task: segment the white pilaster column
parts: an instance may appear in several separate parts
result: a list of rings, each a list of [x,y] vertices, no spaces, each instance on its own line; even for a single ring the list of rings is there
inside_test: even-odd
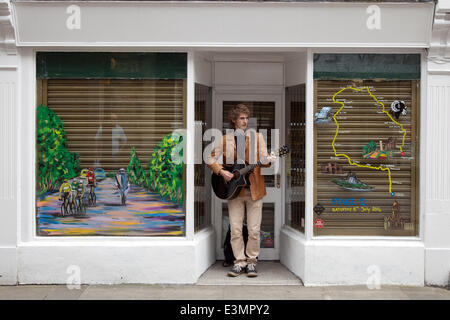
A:
[[[0,285],[11,284],[17,284],[17,211],[18,205],[17,200],[19,176],[17,162],[18,164],[18,134],[17,130],[18,118],[18,92],[17,88],[18,78],[18,60],[9,0],[0,0],[0,177]]]
[[[425,202],[422,206],[424,212],[423,227],[426,251],[425,256],[425,283],[432,285],[447,285],[450,275],[450,168],[449,164],[450,154],[450,15],[450,0],[439,0],[436,8],[431,45],[428,56],[427,102],[421,111],[423,134],[422,142],[425,164],[421,173],[421,183],[425,185]]]

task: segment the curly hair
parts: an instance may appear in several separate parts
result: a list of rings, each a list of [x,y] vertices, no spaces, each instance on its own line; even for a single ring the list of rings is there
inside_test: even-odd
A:
[[[229,121],[230,126],[234,129],[235,125],[233,121],[236,121],[240,115],[241,114],[246,114],[249,118],[250,116],[250,110],[247,104],[243,103],[240,103],[238,104],[232,108],[230,110],[228,115]]]

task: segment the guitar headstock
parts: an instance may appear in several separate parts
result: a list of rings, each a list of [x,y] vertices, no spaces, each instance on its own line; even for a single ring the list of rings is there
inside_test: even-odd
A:
[[[289,147],[286,145],[278,149],[275,153],[276,156],[281,157],[282,157],[288,154],[290,151]]]

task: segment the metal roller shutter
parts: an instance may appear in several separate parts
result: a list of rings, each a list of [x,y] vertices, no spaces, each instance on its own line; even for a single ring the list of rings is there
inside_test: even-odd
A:
[[[330,106],[338,121],[339,129],[333,120],[325,124],[315,124],[314,136],[315,144],[315,173],[314,204],[321,204],[325,210],[319,215],[314,212],[314,219],[321,219],[325,222],[323,228],[314,228],[316,235],[417,235],[417,222],[418,184],[417,178],[418,158],[418,129],[419,81],[353,81],[315,80],[314,101],[314,112],[320,112],[322,107]],[[363,147],[371,141],[386,143],[389,137],[397,138],[397,147],[393,149],[393,157],[387,160],[373,159],[364,159],[362,155]],[[349,171],[353,172],[359,180],[370,186],[374,187],[374,191],[347,191],[330,180],[344,178]],[[382,106],[368,92],[385,105],[385,111],[389,111],[393,100],[403,100],[407,107],[407,114],[396,120],[403,128],[393,122],[386,113],[382,111]],[[385,217],[391,216],[395,199],[399,203],[401,217],[405,223],[405,229],[386,229]],[[327,166],[331,161],[342,167],[342,176],[324,173],[323,166]],[[344,108],[336,115],[342,105],[333,101],[333,96],[342,90],[334,99],[344,103]],[[369,90],[358,91],[344,88],[357,88],[369,87]],[[343,203],[332,199],[345,199]],[[405,153],[402,157],[399,145]],[[347,155],[353,164],[343,155]],[[389,170],[391,174],[391,183],[389,179]],[[375,168],[390,168],[384,170]],[[336,153],[333,149],[333,140]],[[349,203],[353,199],[353,204]]]
[[[185,128],[185,100],[186,84],[185,80],[137,79],[38,79],[38,104],[48,105],[62,120],[67,134],[67,146],[69,150],[80,154],[80,164],[82,168],[93,166],[101,167],[108,172],[115,171],[121,167],[127,167],[131,150],[134,147],[144,168],[147,168],[147,163],[155,147],[163,137],[176,129]]]

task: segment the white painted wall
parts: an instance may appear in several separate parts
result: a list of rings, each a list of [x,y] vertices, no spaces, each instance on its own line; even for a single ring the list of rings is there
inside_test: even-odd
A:
[[[93,241],[83,244],[76,241],[59,243],[51,242],[43,242],[22,244],[19,249],[18,268],[18,283],[23,284],[61,284],[72,283],[73,277],[79,274],[79,283],[86,284],[153,283],[196,283],[197,275],[195,262],[196,254],[194,241],[174,241],[166,240],[162,241],[138,242],[124,240],[115,242],[101,241],[97,242]]]
[[[238,61],[216,61],[214,67],[214,82],[215,86],[245,86],[249,87],[262,86],[282,86],[284,82],[283,67],[283,63],[279,62],[260,62]]]
[[[16,247],[8,247],[2,245],[0,248],[0,285],[13,285],[17,284],[17,280],[18,264],[17,260],[18,258],[18,251]]]
[[[2,221],[0,225],[0,244],[6,246],[15,246],[17,242],[17,192],[18,180],[17,163],[16,159],[17,155],[18,133],[16,124],[18,116],[17,107],[18,103],[17,88],[17,65],[1,65],[2,57],[0,54],[0,151],[0,165],[2,169],[2,175],[0,187],[0,197]]]
[[[131,6],[128,1],[112,1],[107,3],[79,1],[69,3],[79,5],[81,14],[81,22],[79,30],[66,28],[66,22],[70,16],[66,11],[69,4],[63,2],[13,2],[18,23],[18,45],[36,46],[41,45],[103,45],[110,46],[118,42],[130,46],[144,45],[157,46],[216,46],[293,47],[334,46],[363,47],[367,46],[388,47],[426,47],[429,41],[434,7],[434,3],[376,3],[381,9],[381,22],[380,29],[368,29],[367,22],[372,15],[366,12],[369,3],[335,3],[303,2],[283,3],[187,2],[134,2]],[[38,25],[28,21],[39,21]]]
[[[303,52],[298,54],[298,56],[288,60],[285,64],[285,86],[287,87],[296,85],[306,83],[307,74],[306,70],[307,66],[307,52]]]
[[[305,286],[342,285],[363,285],[371,281],[377,281],[381,285],[401,285],[424,286],[424,244],[419,240],[404,241],[400,240],[358,240],[334,239],[332,240],[315,240],[306,242],[306,268],[304,280]]]
[[[202,55],[201,53],[195,52],[194,55],[194,82],[200,84],[210,87],[212,86],[212,63],[208,58],[206,55]]]
[[[379,283],[381,285],[401,285],[424,286],[424,267],[425,253],[423,241],[413,239],[409,241],[394,239],[385,240],[343,239],[336,237],[332,239],[324,239],[306,240],[302,234],[286,226],[282,231],[281,238],[283,245],[280,255],[281,263],[300,278],[306,286],[349,285],[362,285]]]
[[[213,264],[215,263],[216,259],[215,245],[216,241],[216,234],[214,231],[213,227],[211,227],[200,231],[195,234],[195,238],[194,243],[195,249],[196,264],[195,266],[196,270],[196,274],[197,279]]]
[[[306,240],[303,234],[300,233],[300,232],[289,227],[284,226],[281,231],[280,236],[280,262],[301,279],[304,281],[307,280],[306,275]]]
[[[9,8],[8,3],[2,2],[0,5],[0,58],[0,166],[2,173],[0,188],[0,215],[1,219],[0,228],[0,285],[8,285],[15,284],[17,280],[17,210],[20,205],[17,191],[20,184],[20,174],[17,163],[19,136],[20,133],[17,126],[17,122],[20,116],[18,108],[19,103],[18,74],[19,62],[16,49],[14,43],[14,31],[9,13]]]
[[[425,283],[436,285],[447,285],[450,277],[450,171],[448,163],[450,156],[450,71],[449,64],[441,64],[441,72],[437,75],[436,65],[432,65],[431,73],[428,77],[428,95],[427,106],[422,111],[426,120],[426,134],[425,141],[422,141],[427,163],[422,181],[426,188],[426,200],[424,206],[425,218],[422,226],[425,230]]]

